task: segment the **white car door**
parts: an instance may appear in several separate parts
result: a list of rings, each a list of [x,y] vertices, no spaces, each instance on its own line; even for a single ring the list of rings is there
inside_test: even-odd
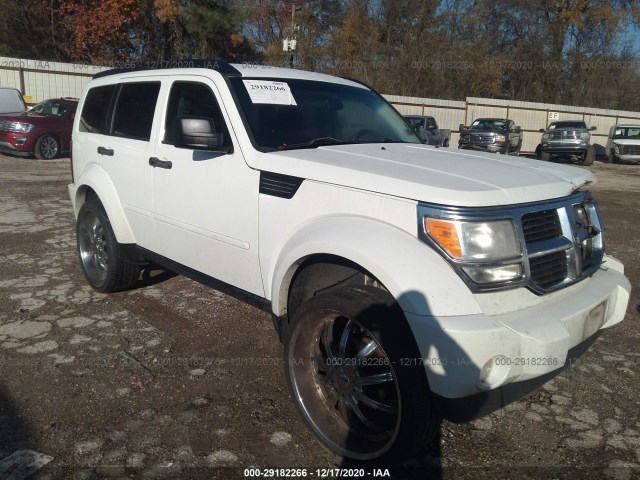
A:
[[[260,296],[264,296],[258,257],[258,206],[259,172],[250,168],[245,162],[235,137],[215,84],[209,77],[175,76],[171,78],[166,105],[158,131],[161,138],[156,144],[152,162],[155,214],[162,255],[179,263]],[[218,132],[222,132],[227,152],[218,152],[175,147],[176,117],[212,118]]]

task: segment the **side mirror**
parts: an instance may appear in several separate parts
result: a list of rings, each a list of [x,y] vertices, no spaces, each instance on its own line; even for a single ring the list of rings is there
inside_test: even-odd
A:
[[[465,131],[465,128],[464,124],[459,124],[459,130],[461,133],[464,129]]]
[[[520,126],[516,126],[514,131],[516,132],[514,133],[521,133],[521,128]]]
[[[222,145],[224,142],[223,133],[216,131],[215,123],[211,118],[203,117],[177,117],[175,120],[175,147],[197,150],[216,151],[230,153],[230,148]]]
[[[597,127],[596,126],[592,126],[588,129],[591,131],[597,130],[596,129]]]
[[[544,133],[546,130],[541,128],[540,130],[539,128],[539,132],[541,133]]]

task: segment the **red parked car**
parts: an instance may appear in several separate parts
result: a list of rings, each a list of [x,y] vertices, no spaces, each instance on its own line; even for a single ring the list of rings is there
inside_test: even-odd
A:
[[[54,159],[62,152],[70,152],[71,132],[78,102],[77,99],[61,98],[46,100],[34,106],[25,112],[19,114],[5,115],[0,115],[0,152],[8,153],[21,156],[29,156],[34,155],[40,159]]]

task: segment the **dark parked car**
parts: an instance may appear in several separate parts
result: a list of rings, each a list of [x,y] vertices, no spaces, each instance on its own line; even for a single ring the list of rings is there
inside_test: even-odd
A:
[[[515,124],[512,120],[500,118],[480,118],[473,121],[471,125],[465,128],[461,123],[459,129],[461,133],[459,141],[458,148],[463,149],[479,150],[497,153],[519,155],[522,144],[522,137],[521,128]]]
[[[449,147],[451,134],[451,130],[438,128],[435,118],[431,116],[408,115],[404,117],[420,137],[424,143],[435,146],[444,147]]]
[[[19,114],[9,115],[0,115],[0,151],[21,156],[29,156],[34,155],[40,159],[52,159],[57,157],[61,152],[70,151],[71,133],[77,105],[77,99],[60,98],[46,100],[34,106],[27,111]]]

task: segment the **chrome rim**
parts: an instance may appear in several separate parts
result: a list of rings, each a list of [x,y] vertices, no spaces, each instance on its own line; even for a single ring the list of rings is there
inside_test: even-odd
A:
[[[79,252],[82,264],[85,272],[94,285],[101,285],[106,279],[108,264],[108,254],[104,227],[95,213],[91,211],[86,211],[79,220],[78,239]]]
[[[53,158],[57,155],[58,151],[58,143],[53,137],[49,136],[44,138],[43,138],[40,144],[40,151],[43,157],[49,159]]]
[[[385,352],[368,329],[356,320],[334,312],[335,311],[313,311],[297,328],[292,339],[289,362],[290,375],[296,398],[310,427],[329,447],[341,455],[364,460],[379,457],[392,446],[398,434],[401,413],[400,394],[395,371]]]

